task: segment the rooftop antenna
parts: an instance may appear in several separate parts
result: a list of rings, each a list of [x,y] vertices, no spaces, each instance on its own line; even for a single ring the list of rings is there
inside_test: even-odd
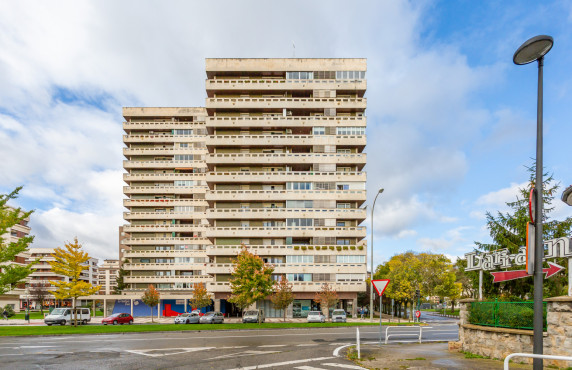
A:
[[[295,45],[294,41],[292,41],[293,51],[293,58],[295,58]]]

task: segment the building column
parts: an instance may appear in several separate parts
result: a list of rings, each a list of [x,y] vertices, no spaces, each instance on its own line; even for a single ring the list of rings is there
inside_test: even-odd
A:
[[[106,317],[107,317],[107,301],[104,297],[103,302],[103,316]]]
[[[188,299],[185,298],[184,301],[184,313],[187,313],[188,309],[187,310],[188,304]]]
[[[96,315],[96,302],[95,298],[92,302],[92,317],[95,317]]]
[[[130,313],[132,317],[133,315],[133,300],[131,297],[130,302]]]
[[[290,303],[286,310],[286,318],[288,319],[292,319],[293,317],[293,303]]]
[[[355,299],[354,297],[352,300],[352,318],[356,318],[357,316],[357,295]]]
[[[157,314],[157,318],[160,318],[161,316],[161,303],[160,300],[157,306],[158,313]]]
[[[222,299],[215,299],[214,302],[214,311],[219,312],[220,312],[221,300]]]

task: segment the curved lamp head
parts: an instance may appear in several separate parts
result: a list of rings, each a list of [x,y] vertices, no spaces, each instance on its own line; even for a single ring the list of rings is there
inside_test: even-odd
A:
[[[380,194],[384,192],[384,188],[380,188],[378,192],[378,194]]]
[[[540,35],[529,39],[520,46],[515,53],[513,57],[513,62],[518,65],[522,65],[530,63],[537,60],[541,58],[550,51],[553,45],[553,37],[545,35]]]
[[[562,195],[562,201],[567,204],[571,206],[572,206],[572,186],[571,186],[567,188]]]

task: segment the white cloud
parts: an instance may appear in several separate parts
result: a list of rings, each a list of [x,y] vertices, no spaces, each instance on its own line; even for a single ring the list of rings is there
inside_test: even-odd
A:
[[[528,184],[528,182],[521,183],[511,183],[509,187],[503,188],[502,189],[490,192],[479,197],[476,202],[477,205],[486,207],[493,210],[493,212],[500,211],[502,212],[507,210],[508,208],[506,204],[508,202],[512,202],[516,201],[518,195],[520,197],[519,189],[526,187]]]

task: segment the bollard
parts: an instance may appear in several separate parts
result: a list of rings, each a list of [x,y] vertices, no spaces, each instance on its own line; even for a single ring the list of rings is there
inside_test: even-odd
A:
[[[359,328],[356,328],[356,342],[357,354],[358,360],[361,359],[361,355],[360,342]]]

